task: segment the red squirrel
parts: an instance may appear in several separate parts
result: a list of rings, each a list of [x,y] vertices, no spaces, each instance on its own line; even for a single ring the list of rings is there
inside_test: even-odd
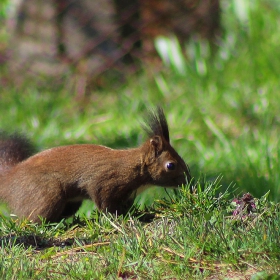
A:
[[[191,181],[191,175],[187,165],[170,144],[168,124],[162,108],[158,107],[155,111],[148,111],[147,120],[143,127],[149,137],[142,145],[136,148],[118,150],[99,145],[89,144],[81,144],[55,147],[38,153],[29,157],[29,153],[32,149],[26,140],[16,136],[0,140],[0,200],[6,203],[12,212],[21,218],[27,218],[35,222],[40,222],[42,218],[53,223],[76,213],[84,199],[92,199],[99,210],[117,214],[125,214],[131,207],[136,196],[144,189],[153,185],[165,187],[179,187]]]

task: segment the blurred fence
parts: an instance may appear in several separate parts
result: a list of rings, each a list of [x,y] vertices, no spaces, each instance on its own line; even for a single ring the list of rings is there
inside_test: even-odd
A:
[[[153,60],[156,56],[154,48],[154,40],[158,35],[168,36],[172,34],[176,35],[181,44],[194,34],[202,37],[211,40],[218,34],[220,25],[220,13],[219,0],[110,0],[19,0],[14,16],[8,19],[8,25],[10,37],[7,62],[9,71],[20,80],[28,76],[48,76],[58,79],[69,73],[74,73],[82,78],[84,84],[88,78],[95,77],[109,70],[116,71],[121,73],[135,71],[139,62],[145,60]]]

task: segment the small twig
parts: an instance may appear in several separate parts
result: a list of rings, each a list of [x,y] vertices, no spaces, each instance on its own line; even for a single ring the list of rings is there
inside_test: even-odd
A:
[[[88,252],[87,253],[89,252],[84,249],[91,248],[99,246],[108,245],[111,243],[109,242],[98,242],[100,243],[96,243],[82,246],[83,247],[78,247],[72,248],[68,250],[61,252],[57,253],[56,255],[51,257],[52,259],[63,256],[63,255],[72,254],[75,252],[77,253],[77,252],[81,250],[85,250],[86,251],[82,253],[84,253]]]
[[[162,248],[164,250],[168,252],[176,255],[182,258],[185,258],[185,255],[178,253],[169,248],[164,248],[166,247]]]

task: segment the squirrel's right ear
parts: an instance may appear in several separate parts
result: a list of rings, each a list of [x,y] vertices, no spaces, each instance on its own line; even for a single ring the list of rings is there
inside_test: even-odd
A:
[[[153,136],[150,140],[150,144],[152,149],[154,152],[155,157],[156,157],[162,152],[163,148],[163,142],[161,137],[159,136]]]

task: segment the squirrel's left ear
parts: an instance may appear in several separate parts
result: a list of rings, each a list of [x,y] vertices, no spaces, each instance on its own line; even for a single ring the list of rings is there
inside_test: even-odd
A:
[[[150,140],[150,144],[152,149],[154,152],[155,157],[156,157],[162,152],[163,148],[163,142],[161,137],[159,136],[153,136]]]

